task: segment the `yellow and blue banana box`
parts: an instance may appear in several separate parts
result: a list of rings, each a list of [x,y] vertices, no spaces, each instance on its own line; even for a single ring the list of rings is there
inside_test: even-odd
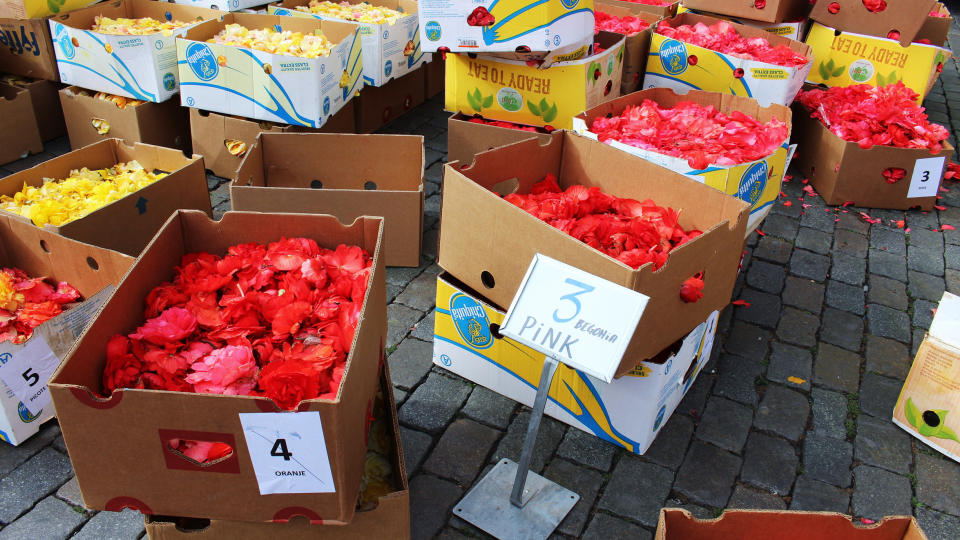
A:
[[[616,141],[608,141],[607,144],[681,174],[749,203],[751,207],[746,233],[748,237],[766,216],[779,196],[782,181],[792,153],[788,137],[771,155],[759,160],[732,166],[711,165],[704,169],[693,169],[687,160],[643,149]],[[598,136],[589,129],[595,119],[609,115],[620,115],[627,106],[640,106],[647,98],[668,109],[683,101],[691,101],[704,106],[712,106],[722,112],[741,111],[762,122],[775,118],[787,124],[789,130],[792,125],[792,113],[790,108],[774,104],[763,108],[753,99],[708,92],[691,91],[684,95],[679,95],[669,88],[654,88],[633,93],[590,109],[573,119],[573,132],[597,141]]]
[[[425,51],[436,52],[443,50],[454,52],[494,52],[545,51],[574,48],[590,43],[594,34],[593,0],[419,0],[419,13],[422,43]]]
[[[445,106],[447,110],[468,115],[479,114],[487,118],[537,126],[550,125],[557,128],[570,128],[572,117],[607,100],[619,96],[624,58],[624,35],[602,32],[598,39],[604,49],[601,53],[574,60],[556,62],[547,69],[541,69],[521,61],[485,56],[447,55]]]
[[[774,22],[769,22],[753,20],[697,10],[691,9],[681,5],[678,9],[678,14],[686,12],[698,14],[703,14],[747,26],[754,27],[779,36],[798,41],[803,41],[804,36],[809,20],[805,17],[800,18],[792,21]]]
[[[286,124],[318,128],[341,109],[362,87],[362,54],[360,34],[354,24],[295,17],[238,13],[229,13],[221,21],[192,29],[185,38],[177,39],[177,54],[181,85],[181,103],[185,106],[226,114]],[[244,47],[224,45],[206,42],[228,24],[239,24],[249,29],[263,28],[324,35],[334,44],[327,57],[307,58],[268,53]]]
[[[551,417],[639,454],[645,453],[711,356],[719,312],[715,311],[705,321],[671,347],[649,361],[643,361],[625,375],[608,383],[563,365],[559,366],[554,377],[545,411]],[[532,406],[544,360],[543,354],[499,335],[498,330],[505,313],[446,274],[438,276],[437,289],[433,361],[438,366],[525,405]]]
[[[267,2],[267,0],[168,0],[174,3],[231,12],[244,10],[261,6]]]
[[[421,46],[417,2],[413,0],[372,0],[372,5],[388,7],[406,14],[394,23],[375,24],[371,23],[358,23],[298,9],[309,5],[309,0],[285,0],[278,4],[268,6],[268,12],[275,15],[285,15],[312,18],[323,20],[345,22],[356,26],[361,36],[363,63],[363,80],[365,85],[382,86],[391,80],[402,76],[416,69],[431,57],[425,54]]]
[[[667,37],[653,32],[643,85],[645,89],[663,87],[682,92],[693,89],[754,98],[762,105],[777,104],[789,106],[801,88],[814,61],[810,47],[800,42],[782,37],[757,28],[732,23],[740,35],[749,38],[759,37],[768,40],[772,46],[785,45],[807,57],[807,63],[798,67],[786,67],[773,64],[740,58]],[[709,26],[718,23],[719,19],[687,12],[668,20],[672,27],[701,22]]]
[[[25,19],[40,18],[67,12],[88,6],[99,0],[0,0],[0,18]]]
[[[176,47],[176,38],[185,34],[190,27],[179,28],[170,35],[157,34],[145,35],[115,35],[91,31],[97,15],[113,18],[136,18],[149,17],[157,20],[202,21],[193,26],[202,26],[223,15],[220,11],[146,0],[119,0],[103,3],[50,18],[49,25],[61,82],[95,91],[100,91],[151,102],[164,102],[178,92],[178,77]]]
[[[855,84],[867,84],[882,86],[900,81],[919,94],[918,103],[922,101],[938,77],[943,65],[952,54],[949,49],[932,45],[913,43],[905,47],[895,40],[849,32],[840,32],[814,21],[805,41],[811,48],[816,59],[815,65],[808,75],[809,82],[831,86],[847,86]]]

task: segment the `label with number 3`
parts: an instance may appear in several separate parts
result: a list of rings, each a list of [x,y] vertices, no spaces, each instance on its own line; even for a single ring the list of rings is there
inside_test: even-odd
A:
[[[932,197],[937,195],[941,177],[943,170],[945,161],[945,157],[936,157],[932,158],[924,158],[916,160],[911,179],[908,191],[907,198]]]
[[[243,413],[239,415],[248,450],[256,475],[261,496],[276,493],[331,493],[336,491],[325,443],[321,419],[318,411],[303,412],[263,413]]]

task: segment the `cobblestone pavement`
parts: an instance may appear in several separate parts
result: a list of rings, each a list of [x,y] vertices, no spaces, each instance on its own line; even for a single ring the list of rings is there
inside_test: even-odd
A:
[[[713,357],[645,456],[640,457],[546,417],[542,426],[532,468],[578,493],[582,498],[558,529],[557,538],[651,538],[661,506],[680,506],[702,517],[718,516],[726,507],[834,511],[874,520],[888,514],[914,514],[931,540],[960,539],[960,465],[939,455],[890,422],[892,409],[912,359],[930,323],[932,311],[944,290],[960,294],[960,230],[938,232],[941,224],[960,226],[960,183],[949,182],[940,202],[946,209],[932,212],[868,211],[883,222],[871,225],[858,218],[857,209],[824,208],[821,199],[806,197],[801,206],[802,184],[798,176],[783,189],[792,206],[777,205],[761,227],[765,235],[751,237],[734,297],[750,301],[750,307],[730,307],[723,313]],[[518,460],[529,409],[431,365],[442,164],[446,153],[446,117],[439,96],[394,122],[383,131],[424,135],[426,143],[425,251],[420,268],[388,268],[389,362],[395,383],[410,485],[413,537],[453,539],[486,535],[450,514],[452,506],[501,456]],[[139,513],[85,512],[58,426],[53,421],[20,447],[0,446],[0,538],[134,538],[144,535]],[[960,133],[960,70],[951,59],[926,103],[932,119]],[[3,167],[2,174],[26,168],[68,150],[66,139],[48,144],[46,152]],[[211,175],[208,180],[216,215],[229,209],[228,183]],[[960,51],[960,28],[949,36],[954,50]],[[910,232],[889,226],[891,220],[905,220]]]

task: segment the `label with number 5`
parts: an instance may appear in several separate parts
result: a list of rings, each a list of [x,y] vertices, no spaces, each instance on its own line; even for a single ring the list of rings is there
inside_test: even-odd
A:
[[[14,394],[33,415],[38,415],[43,408],[49,405],[51,400],[47,387],[47,383],[54,372],[60,364],[60,360],[39,333],[35,333],[23,346],[12,353],[4,353],[5,358],[0,366],[0,378]]]
[[[239,415],[248,450],[256,475],[261,496],[276,493],[331,493],[336,491],[328,456],[319,411],[303,412],[263,413],[243,413]]]

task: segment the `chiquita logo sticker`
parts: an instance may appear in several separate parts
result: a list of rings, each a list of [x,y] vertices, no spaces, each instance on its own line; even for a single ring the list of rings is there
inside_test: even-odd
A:
[[[473,299],[458,292],[451,297],[449,306],[450,314],[459,335],[465,342],[477,349],[485,349],[491,346],[493,342],[493,337],[490,330],[490,322],[483,307]]]
[[[186,61],[195,75],[202,81],[209,81],[213,79],[218,75],[219,67],[216,57],[208,46],[202,43],[193,42],[186,48]]]
[[[747,169],[741,178],[737,197],[749,203],[753,206],[758,201],[764,190],[768,176],[768,167],[766,161],[759,161]]]
[[[687,51],[684,44],[679,41],[670,39],[664,41],[660,48],[660,59],[663,69],[668,73],[672,75],[678,75],[682,73],[686,70],[688,63]]]

